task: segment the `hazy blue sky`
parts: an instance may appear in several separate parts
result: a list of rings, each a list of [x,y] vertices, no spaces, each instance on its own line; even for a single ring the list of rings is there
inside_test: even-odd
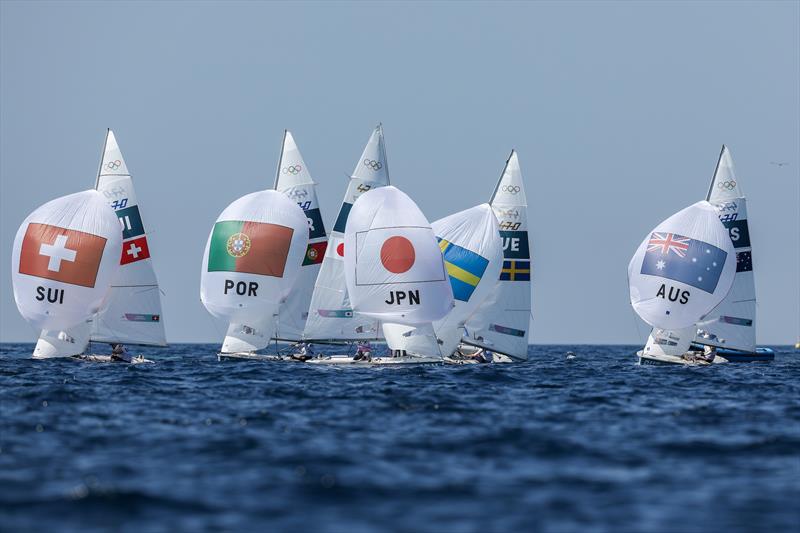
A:
[[[209,229],[224,206],[243,194],[272,186],[283,128],[291,128],[316,182],[328,229],[343,196],[347,178],[376,122],[384,122],[392,182],[415,198],[430,221],[487,200],[512,146],[518,149],[526,183],[534,260],[534,326],[531,342],[643,342],[647,331],[628,305],[626,264],[644,235],[662,219],[705,196],[721,143],[730,145],[748,205],[758,297],[759,343],[794,343],[800,334],[800,47],[798,2],[632,3],[626,2],[378,4],[358,3],[197,3],[1,2],[0,9],[0,340],[33,342],[36,333],[18,315],[11,290],[10,259],[14,234],[26,214],[50,199],[93,186],[106,126],[114,128],[136,185],[164,298],[165,319],[169,341],[220,341],[225,330],[207,314],[199,299],[200,263]]]

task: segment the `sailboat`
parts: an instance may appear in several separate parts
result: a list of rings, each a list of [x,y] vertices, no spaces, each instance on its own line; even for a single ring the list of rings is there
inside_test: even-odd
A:
[[[720,220],[728,231],[736,253],[736,272],[731,290],[713,312],[698,323],[693,347],[713,346],[720,357],[730,362],[768,361],[774,359],[774,351],[769,348],[756,348],[756,297],[752,256],[752,242],[748,226],[746,200],[735,172],[730,150],[723,144],[706,198],[716,209]]]
[[[275,189],[284,194],[298,205],[304,211],[308,225],[308,244],[299,273],[291,292],[279,309],[276,326],[276,340],[295,342],[302,340],[308,316],[308,312],[315,283],[318,276],[328,243],[325,229],[316,193],[316,185],[302,156],[291,132],[285,130],[280,157],[276,173]]]
[[[728,231],[719,219],[717,209],[707,201],[700,201],[676,213],[657,226],[642,241],[628,266],[628,273],[631,305],[636,313],[654,328],[644,349],[636,353],[641,363],[686,363],[707,364],[713,360],[699,357],[685,358],[684,354],[692,341],[697,323],[704,319],[725,298],[734,282],[737,259]]]
[[[434,322],[444,317],[453,307],[453,293],[446,273],[441,250],[430,224],[414,202],[405,194],[393,186],[386,186],[364,193],[353,205],[346,227],[344,245],[344,269],[347,288],[354,314],[370,317],[380,322],[391,356],[361,359],[343,356],[328,356],[311,360],[314,364],[406,364],[441,363],[444,358],[437,346],[430,353],[418,354],[407,353],[398,338],[403,336],[409,325],[430,335]]]
[[[95,190],[88,190],[52,200],[33,211],[22,223],[15,237],[12,254],[12,278],[15,301],[22,316],[42,333],[32,357],[39,359],[73,357],[83,353],[89,341],[89,325],[87,321],[102,308],[108,294],[112,281],[119,270],[119,255],[122,244],[122,234],[117,218],[101,193]]]
[[[490,204],[499,222],[499,231],[503,248],[503,262],[496,288],[467,321],[459,354],[475,355],[474,349],[491,352],[493,362],[527,361],[529,330],[531,319],[531,283],[532,267],[528,231],[526,195],[517,152],[512,150],[490,200]]]
[[[443,318],[434,322],[431,328],[406,327],[398,329],[392,342],[410,354],[442,353],[446,362],[478,362],[474,359],[450,357],[455,353],[463,335],[465,322],[497,286],[503,260],[503,253],[497,219],[489,204],[482,204],[433,222],[432,228],[439,243],[454,298],[454,306]]]
[[[732,286],[718,306],[701,320],[687,328],[675,331],[671,330],[653,329],[639,361],[646,364],[669,362],[684,364],[698,362],[698,352],[713,347],[716,356],[714,362],[739,362],[766,361],[774,359],[774,351],[768,348],[756,348],[755,329],[756,300],[753,270],[751,240],[747,219],[746,201],[735,172],[730,150],[723,144],[706,198],[714,208],[720,221],[727,230],[735,252],[736,268]]]
[[[270,189],[246,195],[234,201],[220,214],[209,235],[202,262],[200,294],[202,303],[212,315],[229,323],[219,358],[245,358],[256,356],[256,351],[265,348],[276,335],[276,324],[280,305],[285,302],[299,274],[307,249],[309,231],[306,215],[298,205],[282,193]]]
[[[166,346],[166,341],[159,288],[152,263],[149,245],[133,182],[113,131],[108,128],[100,161],[95,187],[116,214],[122,233],[121,253],[119,259],[119,269],[113,280],[103,308],[86,321],[68,330],[57,331],[43,330],[33,354],[38,358],[60,357],[64,354],[79,355],[84,361],[105,362],[152,363],[141,355],[134,357],[128,354],[122,345],[157,346]],[[85,354],[89,342],[108,343],[115,347],[112,355]],[[80,352],[71,354],[80,347]]]
[[[378,320],[372,317],[354,313],[346,285],[344,271],[344,243],[346,224],[354,204],[364,193],[389,185],[389,172],[382,126],[378,124],[372,133],[349,179],[347,190],[329,238],[320,269],[314,286],[303,336],[304,342],[347,343],[382,339],[383,335]]]

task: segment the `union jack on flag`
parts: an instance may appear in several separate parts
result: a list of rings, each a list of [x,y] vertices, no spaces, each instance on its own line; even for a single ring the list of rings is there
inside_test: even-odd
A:
[[[675,234],[669,233],[663,233],[653,232],[649,241],[647,251],[659,251],[664,255],[668,255],[670,251],[674,252],[681,258],[685,257],[689,248],[690,238]]]

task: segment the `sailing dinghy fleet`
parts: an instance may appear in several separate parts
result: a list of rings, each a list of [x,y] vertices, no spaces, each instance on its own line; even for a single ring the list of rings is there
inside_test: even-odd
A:
[[[512,151],[489,201],[430,223],[411,197],[391,184],[382,125],[375,127],[348,180],[346,192],[329,235],[326,231],[314,180],[291,132],[285,130],[273,188],[247,194],[226,206],[211,228],[202,260],[200,295],[207,312],[228,324],[218,355],[220,360],[299,361],[317,365],[373,365],[502,363],[527,360],[531,318],[531,262],[526,195],[517,153]],[[108,130],[94,189],[58,198],[38,208],[24,220],[16,235],[12,257],[15,300],[22,316],[41,332],[32,357],[39,359],[69,358],[92,362],[146,363],[150,360],[128,354],[126,346],[166,346],[159,288],[133,182],[113,132]],[[755,347],[755,291],[746,206],[728,149],[723,147],[706,199],[687,207],[656,226],[641,243],[628,266],[631,305],[637,314],[653,328],[644,348],[636,354],[641,364],[702,364],[773,359],[772,350]],[[92,342],[110,344],[111,354],[92,354]],[[315,353],[314,345],[335,345],[323,353]],[[372,343],[386,344],[381,354]],[[263,352],[275,342],[275,353]]]

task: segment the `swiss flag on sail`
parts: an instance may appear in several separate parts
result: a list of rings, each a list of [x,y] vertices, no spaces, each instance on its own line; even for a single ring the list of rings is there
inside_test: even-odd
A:
[[[87,287],[94,287],[106,242],[106,238],[89,233],[40,223],[29,223],[21,247],[19,273]]]
[[[123,242],[121,259],[120,264],[123,265],[149,258],[150,258],[150,254],[148,244],[145,236]]]

